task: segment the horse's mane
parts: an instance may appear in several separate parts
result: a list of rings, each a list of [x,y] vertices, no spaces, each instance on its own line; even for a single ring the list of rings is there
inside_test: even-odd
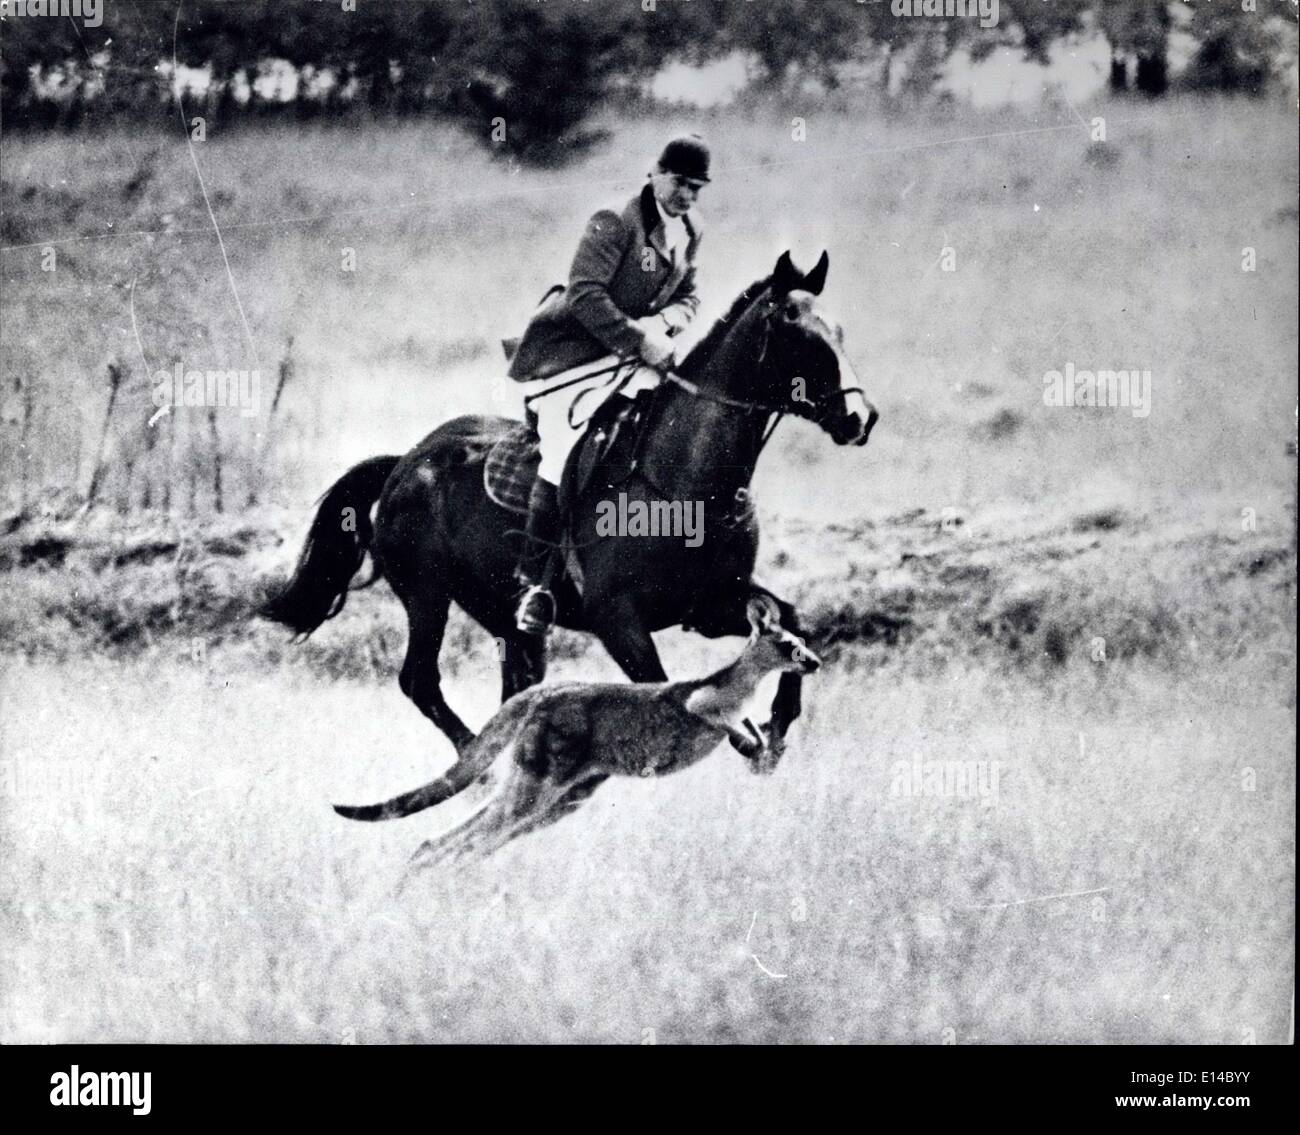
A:
[[[686,378],[695,378],[703,369],[735,322],[752,304],[758,295],[770,285],[772,279],[770,275],[756,281],[743,290],[725,314],[720,317],[709,331],[688,354],[677,369],[679,374]]]

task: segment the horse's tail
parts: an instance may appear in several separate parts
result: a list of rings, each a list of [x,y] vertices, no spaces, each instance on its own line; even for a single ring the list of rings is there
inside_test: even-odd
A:
[[[394,456],[379,456],[360,463],[343,475],[325,494],[318,509],[291,579],[264,603],[259,613],[264,617],[287,626],[300,635],[308,635],[343,608],[350,581],[360,567],[374,535],[369,511],[401,458]]]

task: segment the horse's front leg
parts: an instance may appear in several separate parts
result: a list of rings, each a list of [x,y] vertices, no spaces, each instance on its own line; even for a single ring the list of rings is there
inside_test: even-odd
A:
[[[507,638],[496,640],[500,643],[502,686],[501,699],[503,703],[519,692],[541,682],[545,676],[547,664],[545,640],[529,635],[518,634]]]
[[[787,671],[781,674],[777,692],[772,702],[769,743],[773,756],[779,757],[784,752],[784,739],[790,727],[802,713],[802,674]],[[749,597],[764,596],[775,602],[779,610],[781,627],[802,638],[804,634],[797,612],[793,605],[762,586],[751,581]]]
[[[709,597],[697,602],[695,611],[689,619],[690,628],[710,639],[728,635],[745,636],[751,632],[746,613],[748,602],[756,596],[763,596],[777,605],[782,626],[793,633],[802,635],[798,614],[792,604],[751,580],[744,591],[731,591]],[[763,744],[756,752],[743,734],[729,738],[736,750],[752,760],[760,756],[774,765],[784,751],[784,738],[790,726],[802,713],[802,676],[796,673],[782,672],[772,705],[770,722],[763,727]]]
[[[593,604],[594,610],[589,620],[591,628],[627,676],[634,682],[664,682],[667,678],[653,641],[633,598],[623,594],[605,602]]]

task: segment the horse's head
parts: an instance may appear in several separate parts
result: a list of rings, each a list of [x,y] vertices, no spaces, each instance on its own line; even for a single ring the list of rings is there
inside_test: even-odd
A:
[[[879,415],[864,391],[844,351],[842,327],[817,301],[826,281],[830,258],[824,250],[814,270],[803,274],[793,265],[788,250],[778,259],[765,300],[768,344],[782,389],[776,391],[775,404],[788,405],[788,412],[817,423],[839,445],[865,445]]]

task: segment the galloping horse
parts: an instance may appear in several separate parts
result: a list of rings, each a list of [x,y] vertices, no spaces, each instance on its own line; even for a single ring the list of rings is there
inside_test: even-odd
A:
[[[842,350],[842,330],[817,304],[830,265],[826,252],[807,275],[793,266],[788,251],[780,257],[771,276],[750,286],[657,391],[643,426],[638,462],[618,488],[630,502],[703,502],[704,539],[695,548],[669,533],[630,539],[600,532],[596,509],[610,488],[592,484],[571,503],[572,546],[584,580],[581,593],[568,578],[556,585],[558,625],[595,634],[631,681],[667,681],[650,632],[680,625],[709,637],[748,634],[747,603],[757,595],[775,600],[784,628],[800,633],[795,608],[753,581],[759,528],[747,493],[761,449],[781,415],[788,413],[814,421],[839,445],[864,445],[877,418]],[[374,457],[350,469],[324,495],[291,581],[263,608],[263,614],[305,636],[339,611],[367,551],[408,612],[409,638],[400,688],[463,752],[475,736],[443,698],[438,659],[452,600],[502,643],[502,701],[543,679],[546,643],[514,628],[518,519],[486,496],[482,465],[483,447],[515,426],[500,417],[464,416],[443,424],[403,457]],[[787,730],[801,711],[800,675],[785,673],[774,698],[763,772],[775,766]],[[368,514],[379,499],[373,528]]]

